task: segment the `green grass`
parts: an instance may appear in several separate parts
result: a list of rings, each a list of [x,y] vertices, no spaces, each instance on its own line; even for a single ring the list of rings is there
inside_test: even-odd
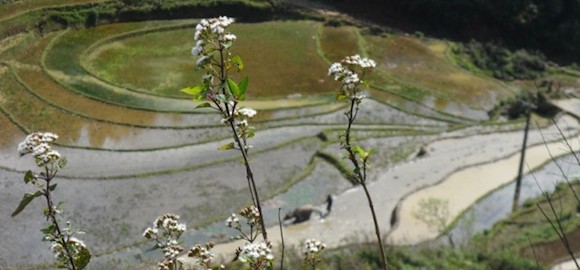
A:
[[[79,59],[83,52],[99,41],[105,44],[109,42],[101,40],[117,36],[127,32],[159,28],[162,25],[183,25],[183,21],[168,23],[157,22],[131,23],[117,25],[107,25],[90,29],[70,31],[61,35],[50,45],[45,54],[45,63],[52,77],[60,83],[71,89],[93,98],[128,107],[159,111],[180,112],[191,111],[194,106],[188,99],[159,98],[149,93],[140,92],[113,85],[108,85],[104,82],[96,79],[82,67]],[[298,76],[288,69],[282,70],[276,67],[268,66],[258,69],[260,63],[252,64],[252,60],[244,59],[248,68],[244,71],[252,77],[250,82],[269,79],[269,81],[254,85],[250,83],[249,97],[254,101],[248,101],[260,109],[266,109],[302,106],[327,103],[329,97],[322,95],[316,98],[287,100],[266,100],[262,102],[255,99],[264,97],[266,91],[270,97],[284,97],[290,93],[296,93],[295,88],[286,88],[271,90],[272,85],[280,83],[284,76],[289,77],[292,82],[283,84],[297,86]],[[299,87],[306,87],[310,91],[320,91],[327,93],[334,90],[334,86],[327,85],[327,90],[323,91],[319,88],[313,87],[314,79],[302,81]],[[131,65],[123,67],[130,71],[119,73],[128,76],[132,72],[142,77],[147,77],[137,69],[144,65]],[[319,77],[325,77],[326,64],[319,57],[319,66],[314,68],[320,71]],[[188,59],[190,47],[181,52],[174,59]],[[249,32],[253,31],[249,25],[241,24],[239,32]],[[164,74],[157,77],[159,78],[165,77],[164,69],[157,68],[154,73]],[[306,61],[304,57],[301,65],[311,64],[312,61]],[[280,61],[270,61],[272,65],[281,65]],[[239,54],[256,55],[252,52],[239,52]],[[315,44],[313,40],[311,45],[313,53],[315,53]],[[272,74],[264,70],[275,70],[278,74]],[[316,27],[311,25],[310,29],[313,33]],[[179,88],[170,88],[177,93]],[[155,30],[148,34],[156,34]],[[156,61],[166,61],[161,58]],[[293,69],[299,69],[298,64]],[[192,80],[189,85],[196,83]],[[316,80],[317,85],[322,84]],[[302,25],[310,25],[306,22]],[[191,32],[187,38],[191,38]]]
[[[232,53],[241,55],[245,63],[245,70],[236,77],[247,74],[251,81],[248,96],[255,99],[268,98],[282,98],[295,93],[309,96],[333,92],[335,85],[328,81],[325,71],[328,65],[317,55],[316,36],[320,23],[301,21],[290,22],[240,23],[232,26],[230,30],[238,36]],[[195,29],[191,28],[154,32],[115,41],[98,48],[86,57],[87,66],[94,74],[113,83],[156,95],[178,97],[187,97],[177,90],[200,82],[201,72],[195,70],[195,58],[189,54],[194,42],[191,37]]]
[[[472,244],[484,247],[488,250],[503,250],[508,251],[523,257],[533,259],[537,256],[539,261],[546,264],[550,264],[561,258],[566,254],[562,248],[563,247],[556,233],[539,209],[537,205],[541,207],[553,221],[556,218],[550,209],[548,201],[545,197],[541,196],[525,202],[523,207],[506,219],[498,223],[491,229],[477,236],[472,240]],[[573,250],[577,251],[580,246],[577,244],[580,237],[580,216],[578,215],[576,207],[577,203],[570,189],[566,183],[558,184],[555,192],[550,195],[557,214],[570,238]],[[580,182],[574,182],[573,186],[577,193],[580,189]],[[534,246],[536,254],[534,256],[530,243]],[[561,249],[556,254],[552,251],[556,249]]]

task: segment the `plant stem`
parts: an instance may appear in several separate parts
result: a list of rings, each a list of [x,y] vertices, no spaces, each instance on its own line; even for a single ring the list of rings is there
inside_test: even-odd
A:
[[[259,196],[251,167],[249,163],[246,145],[242,143],[239,137],[235,128],[233,120],[229,120],[230,126],[232,131],[234,139],[242,155],[246,169],[246,176],[248,181],[251,185],[250,190],[254,204],[258,210],[260,217],[260,223],[262,235],[266,243],[268,239],[266,229]]]
[[[57,240],[63,247],[66,253],[68,260],[68,266],[70,270],[76,270],[75,263],[74,265],[74,260],[68,246],[65,238],[63,235],[59,225],[56,218],[56,214],[52,200],[50,186],[50,181],[56,176],[56,172],[51,173],[51,172],[46,165],[45,168],[46,178],[44,179],[46,182],[46,186],[44,192],[44,197],[46,198],[48,210],[47,215],[55,227],[57,234]]]
[[[263,238],[267,243],[267,234],[264,222],[264,216],[262,211],[261,204],[252,171],[249,163],[247,151],[245,143],[241,141],[238,133],[237,133],[233,117],[233,116],[237,103],[236,101],[230,108],[230,104],[228,102],[224,102],[225,112],[219,107],[222,113],[228,121],[234,140],[242,155],[246,169],[246,176],[253,204],[258,210],[260,217],[260,224]],[[222,95],[223,94],[227,96],[226,85],[228,77],[225,57],[224,56],[224,50],[227,50],[220,44],[219,50],[220,60],[220,78]]]
[[[380,256],[382,261],[382,265],[384,270],[388,269],[386,258],[382,241],[380,230],[378,223],[376,214],[374,208],[372,198],[368,190],[366,183],[366,164],[363,164],[363,169],[362,171],[351,145],[351,138],[350,134],[352,125],[357,115],[355,111],[356,109],[358,112],[358,105],[354,105],[357,101],[355,99],[351,99],[350,109],[347,114],[348,121],[348,125],[346,130],[345,139],[345,147],[349,158],[353,164],[355,168],[355,176],[357,180],[361,185],[365,193],[372,216],[374,224],[374,227],[379,247]]]
[[[284,268],[284,258],[285,246],[283,230],[282,226],[281,215],[281,208],[278,208],[278,218],[280,231],[282,250],[281,249],[281,254],[280,269],[283,270]]]

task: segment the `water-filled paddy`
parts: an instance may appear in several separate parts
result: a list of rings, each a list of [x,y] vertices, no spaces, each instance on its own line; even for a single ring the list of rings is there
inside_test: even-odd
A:
[[[0,71],[0,105],[6,113],[0,119],[2,171],[0,181],[10,192],[3,199],[0,210],[8,215],[24,190],[18,176],[31,166],[31,161],[17,156],[14,149],[27,131],[49,130],[59,134],[62,153],[71,161],[62,174],[60,194],[74,222],[90,229],[86,240],[98,253],[139,242],[142,230],[158,215],[164,212],[178,212],[193,230],[189,240],[196,234],[194,227],[221,220],[238,207],[248,203],[247,186],[235,151],[216,151],[228,134],[215,114],[191,113],[194,103],[180,95],[179,89],[196,83],[199,73],[193,70],[194,60],[190,54],[195,20],[113,24],[59,32],[42,37],[32,34],[16,40],[11,49],[0,54],[5,64]],[[441,43],[400,36],[372,36],[353,26],[335,28],[311,21],[276,21],[272,22],[235,24],[231,29],[238,37],[233,52],[242,56],[246,67],[242,73],[250,76],[249,100],[244,104],[258,109],[256,137],[252,139],[252,161],[264,198],[273,198],[266,203],[269,222],[274,223],[277,206],[287,210],[305,203],[318,204],[327,193],[339,193],[351,186],[336,167],[316,156],[317,151],[324,151],[340,161],[341,150],[337,142],[344,124],[344,104],[336,103],[333,94],[338,86],[326,75],[330,62],[355,53],[368,54],[379,62],[379,71],[371,79],[370,99],[363,102],[354,134],[358,142],[366,146],[378,148],[376,170],[382,170],[409,157],[420,145],[441,135],[456,123],[472,124],[485,119],[482,107],[474,99],[492,100],[506,90],[494,81],[486,81],[457,69],[444,55],[446,47]],[[0,226],[15,246],[19,263],[34,263],[48,261],[48,256],[32,259],[14,235],[38,233],[42,219],[19,226],[22,221],[36,218],[41,206],[35,205],[18,218]],[[22,242],[46,255],[44,246],[37,244],[37,236]],[[388,66],[393,60],[401,70],[392,71]],[[207,234],[207,238],[224,236]],[[438,76],[445,81],[437,84]]]

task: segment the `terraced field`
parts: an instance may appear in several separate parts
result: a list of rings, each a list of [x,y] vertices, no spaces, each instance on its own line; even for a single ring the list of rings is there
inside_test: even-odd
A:
[[[26,188],[20,183],[22,173],[33,166],[30,160],[18,157],[14,147],[31,131],[46,130],[59,134],[59,150],[70,161],[62,173],[57,197],[64,202],[68,219],[89,231],[84,238],[97,255],[92,267],[99,269],[114,264],[137,265],[151,257],[140,244],[142,232],[157,215],[167,212],[177,212],[188,225],[187,246],[198,240],[222,238],[224,231],[218,223],[238,207],[249,203],[245,182],[240,176],[241,166],[236,153],[215,150],[230,139],[218,116],[209,112],[192,110],[196,104],[180,94],[179,89],[197,83],[200,73],[194,70],[194,60],[188,51],[194,45],[191,39],[197,19],[190,20],[134,22],[104,25],[86,29],[70,29],[47,34],[21,33],[0,41],[0,186],[0,213],[4,218],[13,210]],[[276,223],[275,213],[279,207],[287,210],[306,203],[316,204],[330,193],[338,194],[352,187],[325,155],[341,161],[337,141],[344,124],[344,105],[335,103],[333,92],[338,86],[326,75],[328,65],[344,56],[359,53],[376,59],[379,64],[355,127],[355,135],[362,144],[378,148],[376,167],[380,171],[409,158],[420,146],[446,132],[476,125],[487,120],[487,112],[500,98],[512,95],[516,86],[473,75],[453,65],[446,55],[449,46],[446,42],[401,35],[373,36],[354,26],[332,27],[313,21],[275,21],[256,23],[238,23],[230,29],[238,36],[234,51],[243,57],[250,82],[248,106],[258,109],[252,161],[261,193],[266,199],[268,224]],[[42,218],[38,218],[42,205],[35,204],[16,218],[4,220],[0,225],[0,268],[45,264],[52,259],[45,246],[38,243]],[[7,17],[17,11],[6,11]],[[4,254],[13,254],[9,261]]]

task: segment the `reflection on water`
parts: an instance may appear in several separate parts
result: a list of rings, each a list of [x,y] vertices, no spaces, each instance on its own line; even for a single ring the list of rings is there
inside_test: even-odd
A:
[[[488,195],[466,211],[464,215],[460,217],[456,227],[451,230],[455,243],[465,243],[472,234],[491,228],[497,222],[509,216],[511,212],[513,195],[515,188],[515,181],[503,187],[502,187]],[[524,176],[522,182],[520,198],[520,206],[528,199],[536,197],[542,194],[542,190],[545,192],[552,192],[557,184],[566,181],[555,163],[551,162],[532,174]],[[557,163],[561,166],[565,173],[571,178],[580,176],[580,166],[576,161],[572,154],[564,157],[557,159]]]

